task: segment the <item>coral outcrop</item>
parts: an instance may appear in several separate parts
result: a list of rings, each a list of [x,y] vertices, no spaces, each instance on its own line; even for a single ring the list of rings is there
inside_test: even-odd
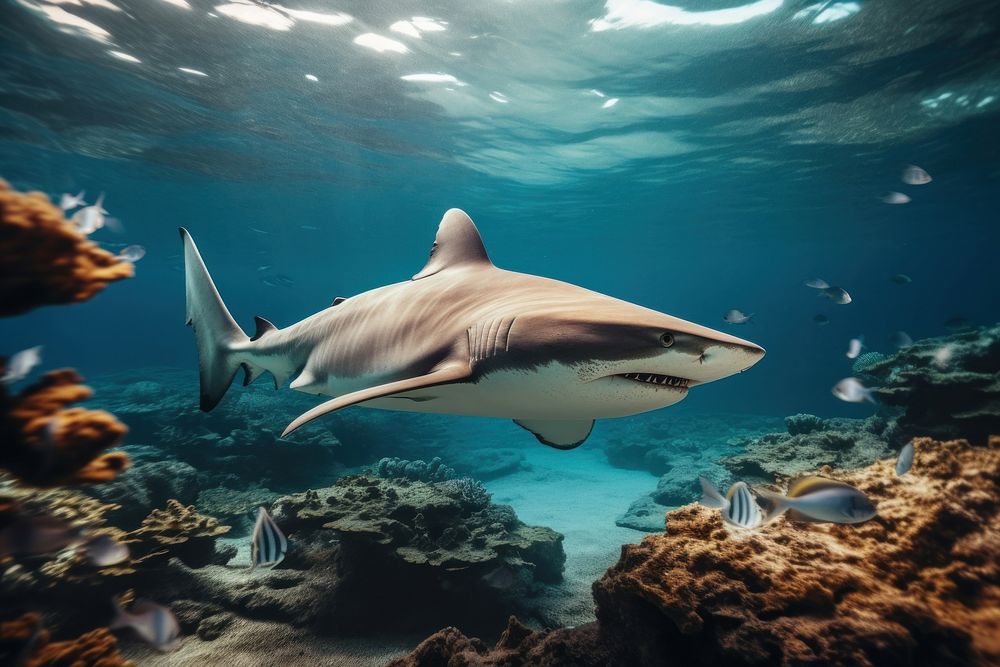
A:
[[[65,218],[62,211],[51,203],[46,195],[37,192],[21,193],[12,190],[6,182],[0,179],[0,296],[0,317],[22,314],[43,305],[72,303],[87,300],[103,290],[109,283],[133,276],[133,265],[102,249],[77,230],[74,224]]]
[[[0,439],[5,444],[0,450],[0,465],[26,483],[37,486],[49,486],[110,481],[129,466],[129,457],[123,452],[105,453],[106,449],[118,446],[128,429],[112,415],[103,411],[65,407],[70,404],[88,399],[93,392],[81,384],[82,378],[70,369],[50,372],[18,394],[12,396],[0,383]]]
[[[15,619],[0,623],[0,664],[28,667],[134,667],[134,663],[123,658],[119,652],[117,639],[106,629],[101,628],[87,632],[74,639],[53,642],[49,631],[42,627],[40,614],[28,613]]]
[[[565,560],[561,535],[547,528],[524,525],[509,506],[491,504],[489,495],[479,483],[468,479],[426,483],[402,478],[387,479],[369,475],[342,477],[335,486],[279,499],[275,504],[274,519],[295,537],[322,529],[333,529],[339,538],[336,567],[342,583],[337,592],[333,624],[339,627],[370,623],[372,618],[388,611],[371,603],[383,594],[398,598],[397,591],[408,591],[398,606],[410,612],[418,611],[407,601],[418,601],[420,609],[452,610],[459,606],[475,614],[477,609],[490,609],[487,600],[514,599],[531,591],[537,583],[559,582]]]
[[[218,520],[198,513],[194,506],[185,506],[175,499],[169,499],[165,509],[155,510],[146,517],[139,528],[128,533],[130,539],[137,541],[133,548],[134,554],[137,560],[159,557],[175,557],[189,567],[198,568],[211,564],[215,557],[215,546],[216,538],[228,532],[231,527],[220,524]]]
[[[389,479],[396,478],[404,478],[414,481],[444,481],[455,477],[455,470],[445,465],[440,457],[436,457],[428,462],[419,460],[411,461],[394,457],[387,457],[379,460],[373,468],[373,472],[380,477]]]
[[[877,387],[876,396],[885,405],[902,408],[897,420],[903,439],[922,434],[940,438],[965,438],[977,444],[985,443],[989,435],[1000,432],[1000,324],[990,327],[960,332],[945,337],[919,340],[892,356],[868,364],[863,371],[869,386]]]
[[[877,518],[858,525],[793,523],[782,518],[754,532],[729,532],[718,512],[693,504],[667,514],[667,534],[647,536],[640,545],[624,545],[621,559],[593,586],[599,626],[567,629],[548,635],[521,632],[532,658],[524,659],[522,649],[499,645],[492,650],[449,629],[437,633],[399,665],[590,665],[576,650],[597,643],[605,652],[601,665],[816,665],[820,664],[865,665],[929,664],[940,665],[991,665],[1000,663],[1000,500],[1000,438],[994,438],[986,449],[974,447],[965,441],[940,442],[921,437],[914,442],[917,457],[909,474],[896,477],[893,460],[883,460],[858,471],[840,472],[825,467],[820,473],[855,485],[878,504]]]

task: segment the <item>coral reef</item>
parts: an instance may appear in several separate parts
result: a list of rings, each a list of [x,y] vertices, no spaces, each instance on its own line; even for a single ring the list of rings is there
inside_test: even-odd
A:
[[[1000,661],[1000,524],[1000,438],[994,438],[986,449],[974,447],[965,441],[940,442],[919,437],[912,471],[897,478],[892,459],[850,473],[824,468],[820,473],[853,484],[878,503],[878,517],[859,525],[795,523],[781,519],[757,531],[732,533],[723,525],[719,513],[694,504],[667,514],[667,534],[647,536],[640,545],[624,545],[621,558],[593,588],[599,626],[565,629],[549,635],[522,631],[531,659],[522,659],[523,650],[500,644],[492,651],[450,629],[439,632],[397,665],[592,664],[579,649],[596,645],[606,652],[597,664],[617,665],[818,664],[882,665],[903,664],[989,665]]]
[[[377,476],[390,479],[399,477],[408,479],[412,481],[443,481],[455,477],[455,470],[445,465],[440,457],[435,457],[429,462],[419,460],[411,461],[394,457],[387,457],[379,460],[373,467],[373,471]]]
[[[743,441],[741,453],[721,458],[719,462],[729,470],[735,479],[756,482],[769,482],[776,479],[796,477],[824,466],[830,466],[840,469],[852,469],[862,467],[891,452],[890,443],[894,436],[894,423],[876,415],[864,420],[841,418],[821,419],[812,415],[796,415],[786,419],[787,433],[773,433]]]
[[[116,638],[105,628],[93,630],[71,640],[52,642],[50,632],[42,627],[40,615],[29,612],[16,619],[0,623],[0,663],[25,667],[134,667],[134,663],[127,661],[120,655]]]
[[[129,538],[138,541],[133,547],[134,557],[138,560],[160,557],[174,556],[189,567],[200,568],[212,563],[215,557],[215,544],[216,538],[228,532],[231,527],[219,524],[218,520],[198,513],[194,506],[185,506],[175,499],[170,499],[163,510],[155,510],[144,519],[140,527],[127,534]]]
[[[965,438],[977,444],[985,443],[989,435],[1000,431],[1000,325],[966,331],[939,338],[920,340],[891,356],[867,365],[864,371],[866,381],[877,388],[876,397],[884,404],[901,408],[902,412],[897,419],[902,439],[924,434],[940,438]]]
[[[420,608],[436,607],[436,612],[460,607],[474,611],[491,607],[483,599],[514,599],[531,591],[536,583],[559,581],[565,560],[561,535],[549,529],[524,525],[509,506],[491,504],[483,486],[471,480],[420,482],[401,478],[385,479],[366,474],[341,478],[335,486],[279,499],[275,504],[274,519],[295,537],[325,528],[334,530],[338,536],[337,571],[342,581],[337,590],[331,623],[341,628],[371,623],[372,618],[388,613],[371,602],[382,593],[396,596],[392,591],[407,590],[407,600],[420,600]],[[402,602],[396,612],[415,612],[411,605]]]
[[[0,179],[0,295],[0,317],[21,314],[43,305],[72,303],[87,300],[103,290],[109,283],[133,276],[133,264],[121,260],[89,241],[42,192],[18,193]]]
[[[81,408],[66,408],[70,404],[88,399],[92,394],[91,390],[81,384],[82,378],[70,369],[50,372],[18,394],[10,395],[4,385],[0,384],[0,439],[5,443],[0,452],[0,466],[27,483],[37,486],[53,486],[80,483],[106,482],[114,478],[129,466],[129,457],[123,452],[104,453],[106,449],[117,446],[128,429],[109,413]]]

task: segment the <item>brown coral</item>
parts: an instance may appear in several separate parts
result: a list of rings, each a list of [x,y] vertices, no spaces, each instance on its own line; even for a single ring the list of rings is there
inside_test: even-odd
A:
[[[123,452],[101,453],[107,449],[118,445],[127,431],[126,427],[107,412],[65,407],[71,403],[85,400],[91,396],[91,390],[81,384],[82,379],[74,370],[64,369],[50,372],[16,396],[8,394],[5,387],[0,386],[0,440],[5,444],[0,450],[0,466],[8,470],[25,482],[37,486],[48,486],[109,481],[129,466],[129,457]]]
[[[21,193],[12,190],[6,182],[0,180],[0,316],[18,315],[43,305],[79,302],[92,297],[112,282],[133,276],[134,267],[131,263],[122,261],[90,241],[41,192]]]
[[[916,461],[907,476],[896,477],[893,461],[885,460],[849,474],[823,469],[822,474],[852,483],[878,503],[878,517],[861,525],[794,523],[781,519],[755,532],[732,533],[722,524],[720,513],[693,504],[667,514],[667,534],[649,536],[639,545],[624,545],[621,560],[593,585],[599,624],[549,633],[521,633],[521,639],[489,650],[449,628],[431,637],[398,665],[747,665],[1000,665],[1000,438],[993,437],[986,448],[974,448],[965,441],[937,442],[924,437],[915,441]],[[581,659],[579,649],[595,643],[608,654],[596,661]]]
[[[130,667],[135,664],[125,660],[118,651],[117,640],[106,628],[100,628],[83,634],[72,640],[52,642],[50,633],[41,626],[41,620],[38,614],[28,613],[14,620],[0,623],[0,659],[5,664],[18,664],[24,667]]]
[[[166,509],[157,509],[150,513],[139,528],[128,533],[128,538],[138,542],[133,548],[133,553],[139,560],[165,556],[174,556],[190,567],[197,568],[210,564],[214,558],[216,538],[228,532],[230,527],[221,524],[214,518],[199,514],[194,506],[185,506],[177,500],[172,499],[167,501]]]

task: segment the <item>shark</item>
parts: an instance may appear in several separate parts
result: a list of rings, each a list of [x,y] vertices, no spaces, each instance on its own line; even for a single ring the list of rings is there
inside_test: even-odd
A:
[[[464,211],[452,208],[443,215],[425,266],[410,279],[334,300],[331,306],[283,329],[256,315],[254,334],[247,336],[228,311],[189,232],[179,229],[184,245],[187,323],[194,328],[200,368],[200,408],[209,412],[219,403],[242,368],[244,386],[270,372],[278,389],[288,381],[291,389],[330,398],[294,419],[283,431],[283,438],[313,420],[351,406],[430,413],[507,418],[533,434],[541,443],[560,449],[574,449],[589,437],[596,419],[623,417],[669,406],[683,400],[693,388],[745,371],[762,359],[765,351],[755,343],[563,281],[498,268],[490,259],[477,227]]]

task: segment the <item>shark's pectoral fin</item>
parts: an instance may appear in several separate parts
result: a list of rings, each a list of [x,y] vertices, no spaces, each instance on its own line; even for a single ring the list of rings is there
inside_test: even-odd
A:
[[[471,373],[471,367],[465,363],[445,366],[424,375],[392,382],[352,392],[338,397],[321,404],[304,413],[291,422],[282,433],[282,437],[286,436],[303,425],[319,417],[349,406],[403,392],[460,381],[469,377]]]
[[[531,432],[543,444],[562,450],[572,449],[582,444],[590,434],[594,424],[594,420],[561,420],[515,419],[514,423]]]

